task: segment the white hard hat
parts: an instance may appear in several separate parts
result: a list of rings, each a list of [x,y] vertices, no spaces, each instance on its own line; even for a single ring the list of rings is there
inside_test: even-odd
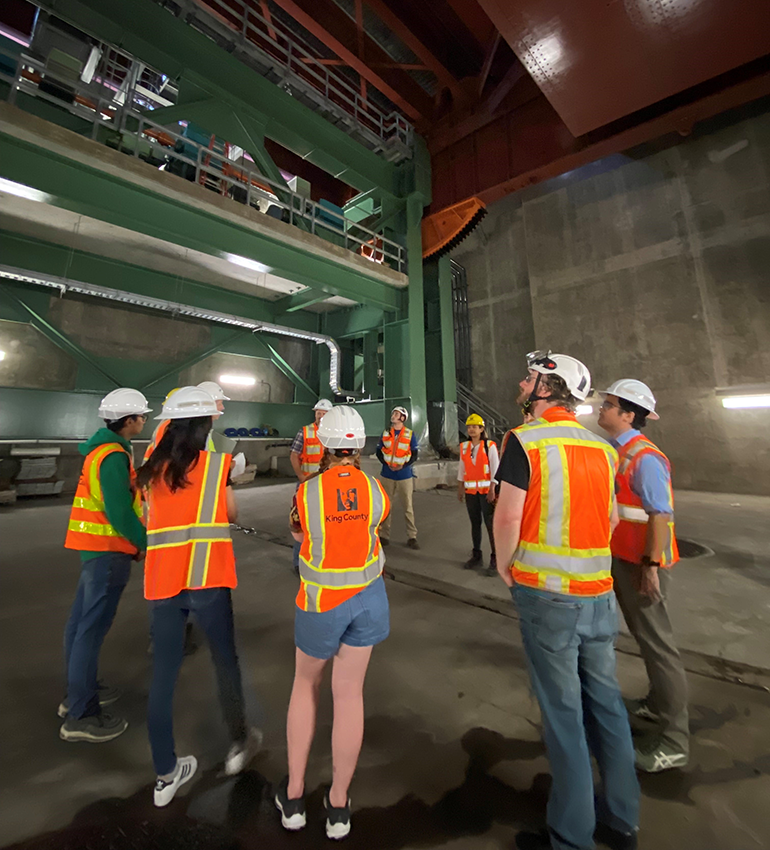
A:
[[[196,386],[181,387],[164,403],[161,414],[154,419],[162,420],[179,419],[206,416],[214,416],[219,413],[215,400],[209,392]]]
[[[128,388],[120,388],[112,391],[101,400],[98,413],[99,417],[106,420],[114,421],[130,415],[141,415],[151,412],[144,395],[137,390]]]
[[[589,370],[582,362],[570,356],[561,354],[551,354],[551,352],[537,351],[527,355],[528,368],[536,372],[546,375],[554,374],[562,378],[565,382],[572,396],[579,401],[585,401],[591,389],[591,378]]]
[[[400,413],[403,417],[405,422],[408,418],[408,412],[405,407],[401,406],[395,406],[391,412],[392,416],[392,413],[396,412]]]
[[[358,412],[349,406],[338,406],[332,408],[323,418],[318,428],[317,436],[322,445],[329,449],[363,449],[366,440],[365,427],[362,418]]]
[[[655,412],[656,400],[650,388],[642,382],[634,379],[621,379],[616,381],[606,390],[599,393],[604,399],[608,395],[612,395],[630,402],[648,411],[648,418],[652,420],[659,420],[659,415]]]
[[[197,385],[198,388],[204,390],[210,394],[215,400],[228,401],[231,399],[225,395],[223,390],[219,384],[213,381],[203,381]]]
[[[327,399],[321,398],[316,404],[313,408],[314,412],[316,410],[331,411],[333,408],[332,402]]]

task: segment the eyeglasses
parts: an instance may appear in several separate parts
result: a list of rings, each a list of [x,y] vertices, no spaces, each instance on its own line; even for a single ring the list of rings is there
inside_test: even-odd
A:
[[[608,411],[613,408],[620,409],[620,406],[605,400],[600,406],[600,410]]]

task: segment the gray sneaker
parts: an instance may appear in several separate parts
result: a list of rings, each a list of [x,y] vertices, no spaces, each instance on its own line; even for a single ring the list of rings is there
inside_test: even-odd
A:
[[[654,738],[635,747],[635,759],[637,769],[647,773],[656,773],[675,768],[685,768],[688,763],[688,753],[673,745],[663,738]]]
[[[60,736],[62,740],[74,742],[83,741],[97,743],[107,742],[118,737],[127,729],[128,723],[125,719],[102,713],[97,715],[76,719],[67,716],[60,729]]]
[[[635,717],[654,722],[658,722],[660,718],[658,714],[651,707],[648,697],[644,697],[639,699],[628,699],[624,700],[625,705],[628,713]]]
[[[112,704],[122,697],[123,693],[119,688],[115,687],[99,684],[98,688],[99,704],[102,708]],[[62,719],[66,718],[69,710],[69,701],[67,697],[58,705],[57,713],[58,717]]]

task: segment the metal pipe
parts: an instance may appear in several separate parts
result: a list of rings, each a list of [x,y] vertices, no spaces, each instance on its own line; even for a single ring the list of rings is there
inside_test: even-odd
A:
[[[136,306],[238,327],[250,330],[254,333],[262,332],[310,341],[319,344],[325,344],[330,352],[330,387],[333,393],[353,400],[363,398],[362,394],[340,387],[341,365],[341,348],[331,336],[310,331],[305,331],[271,323],[183,304],[92,284],[4,265],[0,265],[0,278],[18,282],[57,289],[62,295],[69,291],[84,295],[130,304]]]

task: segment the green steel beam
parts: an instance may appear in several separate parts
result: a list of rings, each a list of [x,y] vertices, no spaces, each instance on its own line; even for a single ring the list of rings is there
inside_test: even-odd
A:
[[[411,397],[411,426],[417,436],[421,448],[427,448],[429,444],[429,436],[427,408],[423,271],[421,221],[423,212],[423,198],[418,192],[409,196],[407,203],[407,243],[409,288],[408,292],[409,312],[408,340],[409,358],[409,383],[408,390]]]
[[[309,243],[306,249],[254,231],[246,225],[236,224],[202,208],[152,191],[76,160],[45,149],[0,132],[0,175],[53,195],[57,206],[218,257],[229,253],[255,260],[282,277],[361,302],[374,304],[391,310],[396,308],[400,300],[398,289],[321,254]]]
[[[260,333],[254,333],[253,337],[256,342],[267,351],[271,359],[280,371],[284,374],[294,383],[296,387],[301,388],[307,391],[311,397],[316,397],[316,392],[293,368]]]
[[[238,330],[225,338],[215,345],[208,347],[206,350],[198,352],[182,362],[174,365],[143,385],[140,389],[144,391],[170,377],[181,372],[190,367],[200,362],[213,354],[218,352],[231,343],[240,337],[246,336],[249,331]]]
[[[312,287],[297,293],[283,297],[271,303],[275,311],[276,317],[295,312],[305,307],[325,301],[330,297],[327,293],[320,292]]]
[[[232,313],[256,320],[273,321],[275,317],[270,303],[255,297],[169,274],[79,251],[0,230],[0,257],[4,264],[56,276],[62,276],[92,284],[103,285],[141,295],[185,303],[206,310],[215,310]],[[306,330],[317,330],[317,317],[298,314],[295,323],[297,327]]]
[[[365,306],[346,308],[322,314],[322,332],[336,339],[342,339],[359,336],[368,331],[374,329],[381,330],[385,320],[383,311],[376,308]]]
[[[375,329],[366,333],[363,338],[363,374],[364,392],[372,398],[380,398],[382,395],[382,389],[379,385],[378,380],[378,357],[379,331]]]
[[[180,79],[187,98],[205,99],[212,98],[229,105],[237,115],[249,117],[264,125],[266,136],[363,192],[376,187],[397,196],[400,181],[400,169],[366,148],[217,45],[211,40],[150,0],[47,0],[43,5],[60,17],[99,39],[116,45],[174,79]]]
[[[93,369],[117,387],[122,386],[122,382],[105,370],[90,356],[64,334],[52,325],[35,310],[12,292],[8,283],[1,283],[0,288],[0,295],[19,307],[30,316],[30,324],[34,327],[55,345],[74,357],[79,363],[84,364]]]

